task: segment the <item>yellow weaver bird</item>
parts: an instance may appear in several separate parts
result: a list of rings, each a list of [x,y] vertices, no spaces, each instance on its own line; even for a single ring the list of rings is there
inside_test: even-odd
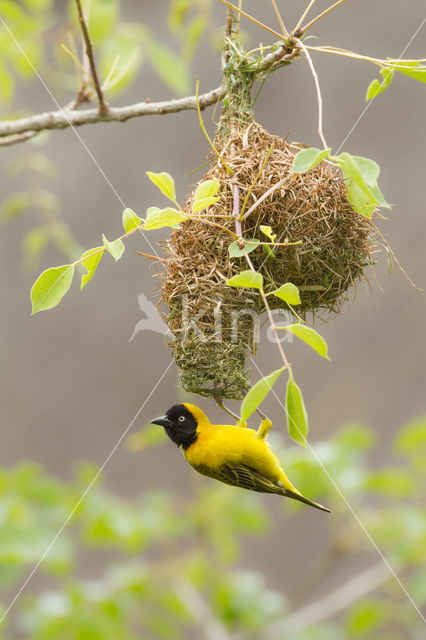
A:
[[[230,485],[245,488],[253,491],[277,494],[297,500],[323,511],[330,512],[327,508],[304,497],[291,483],[283,471],[277,458],[272,451],[265,439],[272,424],[268,419],[263,420],[257,432],[250,428],[231,425],[213,425],[201,409],[193,405],[185,403],[172,406],[165,415],[152,420],[152,424],[163,426],[171,440],[183,450],[184,457],[195,470],[202,474]]]

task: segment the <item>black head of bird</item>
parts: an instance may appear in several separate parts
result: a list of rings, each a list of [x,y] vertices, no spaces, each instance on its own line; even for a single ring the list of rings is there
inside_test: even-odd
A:
[[[164,415],[150,421],[153,424],[163,426],[171,440],[179,447],[180,445],[185,450],[195,442],[197,438],[197,421],[193,414],[186,408],[184,404],[175,404]]]

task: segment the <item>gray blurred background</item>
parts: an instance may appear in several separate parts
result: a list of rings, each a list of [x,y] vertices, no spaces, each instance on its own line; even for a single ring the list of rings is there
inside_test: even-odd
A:
[[[160,334],[140,333],[128,344],[135,325],[142,317],[137,298],[142,291],[155,300],[155,265],[136,255],[136,250],[152,252],[142,236],[132,237],[119,264],[106,255],[92,281],[81,294],[77,281],[57,309],[30,317],[29,291],[36,275],[21,271],[21,241],[30,219],[25,217],[1,229],[1,316],[0,349],[2,365],[1,403],[2,425],[0,464],[10,466],[24,460],[38,461],[54,474],[68,479],[77,460],[88,460],[102,464],[170,362],[171,354]],[[287,348],[309,409],[312,446],[350,420],[361,420],[380,433],[386,457],[386,442],[405,420],[425,412],[425,294],[415,289],[396,267],[389,276],[386,258],[382,253],[376,272],[382,291],[371,276],[371,294],[363,284],[344,314],[319,327],[328,343],[333,362],[326,362],[297,342]],[[394,205],[388,219],[379,225],[405,269],[420,289],[426,286],[424,273],[426,230],[424,198],[426,133],[425,128],[426,87],[399,74],[388,91],[373,101],[346,142],[343,150],[375,159],[382,168],[381,183],[386,199]],[[163,199],[145,177],[145,170],[168,171],[175,176],[181,200],[203,173],[187,178],[183,176],[203,162],[209,150],[194,111],[179,114],[138,119],[124,123],[81,127],[78,132],[127,206],[143,216],[148,205],[161,205]],[[121,233],[121,204],[72,130],[53,132],[44,150],[59,169],[52,187],[61,200],[65,218],[84,249],[99,245],[102,232],[110,239]],[[399,57],[425,16],[424,0],[405,3],[394,0],[349,0],[314,30],[321,42],[380,57]],[[256,105],[257,120],[271,132],[318,147],[316,94],[306,60],[301,60],[271,76]],[[276,523],[268,544],[251,542],[244,560],[249,567],[266,569],[272,588],[285,589],[293,569],[303,572],[316,555],[310,528],[316,526],[318,542],[326,533],[326,519],[320,520],[312,509],[301,512],[286,521],[274,498],[266,497]],[[317,53],[314,58],[324,98],[324,129],[328,143],[336,151],[365,108],[365,90],[379,70],[372,65]],[[105,470],[107,485],[123,495],[132,495],[146,488],[176,486],[187,494],[193,482],[204,482],[185,464],[174,446],[167,444],[149,454],[132,454],[121,444]],[[133,432],[181,398],[176,369],[173,365],[132,427]],[[127,0],[122,4],[129,19],[146,22],[163,39],[169,37],[163,24],[168,3]],[[145,99],[167,99],[171,94],[145,65],[137,84],[117,102],[123,104]],[[194,78],[199,77],[202,92],[220,83],[219,58],[210,49],[198,49]],[[36,79],[21,90],[16,101],[35,113],[56,108],[42,85]],[[6,171],[11,159],[25,152],[25,146],[1,151],[1,196],[21,187]],[[272,345],[264,340],[259,350],[258,365],[265,374],[279,365],[279,357]],[[268,2],[245,2],[246,9],[276,28],[275,18]],[[407,58],[425,58],[426,25],[403,54]],[[285,428],[285,416],[273,396],[264,405],[277,430]],[[304,3],[280,1],[288,25],[294,23]],[[211,402],[199,401],[211,419],[223,421],[224,415]],[[65,262],[54,249],[47,252],[41,268]],[[266,33],[243,22],[253,41],[269,42]],[[54,89],[60,104],[70,99],[70,94]],[[285,541],[297,535],[301,544],[290,549]],[[149,234],[153,243],[165,237],[161,231]],[[215,8],[218,23],[222,23],[223,5]],[[212,109],[203,115],[211,132]],[[272,559],[272,552],[280,549],[280,563]],[[318,2],[318,10],[330,3]]]

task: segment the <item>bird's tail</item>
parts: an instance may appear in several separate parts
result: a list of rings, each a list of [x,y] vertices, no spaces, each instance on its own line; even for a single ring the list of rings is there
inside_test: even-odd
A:
[[[320,504],[310,500],[299,493],[288,489],[283,489],[285,496],[302,502],[313,507],[326,512],[331,513],[331,510],[324,506]]]

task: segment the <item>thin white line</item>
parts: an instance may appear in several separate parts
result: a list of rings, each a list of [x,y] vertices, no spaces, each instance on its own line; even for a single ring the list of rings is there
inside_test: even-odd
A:
[[[1,15],[0,17],[0,21],[19,50],[47,92],[54,103],[61,112],[81,144],[86,151],[101,174],[123,207],[126,208],[126,205],[121,197],[90,150],[72,123],[64,110],[58,102],[38,71],[24,51],[22,47],[9,28]],[[159,257],[157,252],[147,237],[145,233],[140,230],[141,234],[157,257]]]
[[[368,102],[350,130],[347,134],[343,141],[340,145],[336,152],[336,156],[337,155],[350,136],[373,102],[376,99],[377,95]],[[403,56],[419,32],[422,28],[426,21],[426,16],[419,26],[406,45],[400,55],[396,61],[391,67],[392,70],[396,66]],[[384,81],[383,79],[382,85]]]
[[[363,523],[357,515],[338,485],[330,473],[308,441],[306,441],[308,447],[334,487],[357,522],[363,532],[379,555],[392,576],[397,582],[410,602],[417,612],[424,623],[426,624],[426,620],[419,608],[382,552]],[[360,121],[375,98],[373,98],[367,104],[339,147],[336,153],[338,153],[352,133]],[[420,31],[426,21],[426,16],[410,39],[397,60],[393,66],[397,64]],[[302,435],[297,425],[287,411],[285,407],[272,387],[272,393],[286,413],[287,418],[291,420],[298,431]],[[252,362],[262,377],[264,377],[257,364],[251,356]],[[265,259],[261,266],[267,261]]]
[[[121,443],[148,402],[168,372],[174,361],[171,361],[131,421],[91,481],[71,511],[54,537],[51,541],[41,557],[32,570],[24,582],[3,614],[0,619],[0,624],[3,622],[8,613],[22,593],[25,588],[44,560],[71,519],[75,512],[83,501],[98,478]]]
[[[418,613],[424,623],[426,624],[426,620],[418,607],[402,583],[400,579],[378,546],[365,526],[357,515],[340,488],[316,452],[307,440],[305,440],[308,447],[311,452],[344,502],[346,506],[356,520],[360,527],[371,543],[374,548],[380,556],[386,566],[391,574],[398,583],[408,599]],[[299,433],[299,434],[303,436],[298,426],[289,414],[281,400],[272,387],[271,391],[283,409],[288,419],[290,419]],[[261,376],[264,377],[264,376],[254,359],[251,357],[252,362]]]

